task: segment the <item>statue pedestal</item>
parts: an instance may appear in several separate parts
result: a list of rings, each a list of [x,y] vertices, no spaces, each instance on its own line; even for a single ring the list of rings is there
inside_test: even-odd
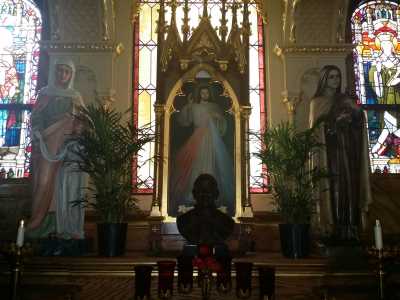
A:
[[[329,260],[329,266],[334,270],[346,270],[363,269],[368,268],[368,263],[367,254],[365,250],[359,242],[351,242],[339,243],[334,245],[330,245],[325,247],[326,255]]]
[[[161,237],[162,223],[164,219],[164,217],[160,216],[150,216],[149,218],[148,216],[149,230],[150,228],[149,237],[149,248],[150,253],[154,255],[158,254],[162,251],[161,242]]]
[[[239,224],[239,235],[238,239],[239,245],[239,252],[243,254],[254,251],[253,246],[253,230],[254,225],[253,223],[254,221],[252,217],[239,217],[238,219],[240,223]]]
[[[49,238],[47,239],[41,239],[34,242],[37,246],[37,255],[42,256],[81,256],[86,255],[89,251],[89,246],[90,240],[86,239],[65,239]]]

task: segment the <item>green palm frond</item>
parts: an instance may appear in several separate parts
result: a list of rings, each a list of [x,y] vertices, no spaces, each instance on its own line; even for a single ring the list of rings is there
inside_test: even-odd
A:
[[[80,111],[76,114],[76,118],[81,122],[83,129],[80,135],[74,139],[81,146],[74,152],[78,158],[76,161],[81,170],[89,175],[94,188],[93,199],[87,199],[83,201],[94,208],[103,222],[107,222],[114,223],[123,221],[130,209],[135,208],[136,201],[131,194],[133,188],[131,179],[132,161],[144,145],[154,140],[155,136],[152,132],[151,124],[138,128],[131,121],[123,122],[123,114],[112,108],[104,106],[100,103],[96,102],[80,109]]]
[[[323,145],[317,140],[316,132],[321,123],[318,123],[312,128],[301,131],[297,131],[295,127],[287,122],[282,122],[276,126],[268,128],[264,133],[256,135],[262,146],[259,151],[253,154],[262,161],[261,162],[267,166],[268,171],[266,175],[271,179],[276,206],[283,218],[288,223],[307,223],[309,222],[314,209],[313,189],[318,181],[327,176],[326,171],[315,167],[311,169],[310,156],[320,150]]]

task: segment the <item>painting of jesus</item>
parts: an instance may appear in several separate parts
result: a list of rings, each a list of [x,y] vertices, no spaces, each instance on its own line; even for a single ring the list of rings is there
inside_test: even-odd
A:
[[[233,116],[229,111],[231,104],[231,98],[221,95],[222,88],[220,84],[197,80],[184,86],[185,95],[177,96],[174,103],[175,111],[171,116],[170,165],[169,199],[168,212],[169,216],[175,216],[188,210],[194,205],[192,190],[195,179],[201,174],[209,174],[216,178],[220,192],[217,202],[217,207],[230,215],[234,215],[235,207],[234,166],[233,160],[234,130]]]

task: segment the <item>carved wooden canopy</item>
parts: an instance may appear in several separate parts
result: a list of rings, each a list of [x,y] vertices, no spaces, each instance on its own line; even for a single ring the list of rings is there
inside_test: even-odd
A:
[[[243,104],[248,104],[248,53],[250,29],[249,16],[249,0],[237,1],[221,0],[221,17],[218,28],[213,28],[207,8],[208,0],[203,0],[203,12],[197,28],[189,28],[189,5],[188,0],[180,3],[176,0],[166,3],[162,0],[160,4],[158,27],[158,40],[159,48],[158,65],[159,71],[158,90],[160,97],[157,102],[164,102],[168,91],[181,76],[193,67],[199,64],[206,64],[221,72],[230,83]],[[183,5],[183,25],[178,29],[176,12],[178,5]],[[168,24],[165,18],[166,12],[167,5],[171,12]],[[229,27],[227,16],[229,10],[231,18]],[[242,15],[240,25],[237,18],[240,12]]]
[[[170,147],[171,138],[175,133],[173,129],[173,114],[177,111],[173,104],[177,95],[188,98],[190,94],[186,93],[184,87],[190,82],[201,81],[199,74],[208,74],[208,83],[217,82],[222,88],[221,96],[231,99],[231,105],[227,119],[231,120],[232,130],[229,135],[232,141],[231,152],[234,177],[229,188],[235,192],[231,200],[236,208],[234,214],[237,218],[243,216],[243,212],[251,212],[248,191],[248,120],[250,112],[249,95],[249,38],[250,34],[249,9],[250,0],[237,1],[233,0],[222,0],[219,6],[212,9],[220,9],[218,26],[214,27],[216,23],[209,14],[208,1],[203,0],[203,10],[199,22],[195,28],[189,28],[189,4],[188,0],[180,2],[173,0],[167,2],[160,0],[158,27],[158,56],[156,115],[156,129],[157,137],[155,155],[161,159],[155,162],[155,180],[157,184],[155,189],[151,216],[170,216],[167,210],[171,176],[176,173],[171,172],[171,157],[175,154]],[[183,12],[182,25],[178,29],[177,9],[180,4]],[[166,18],[166,8],[171,13],[167,24]]]

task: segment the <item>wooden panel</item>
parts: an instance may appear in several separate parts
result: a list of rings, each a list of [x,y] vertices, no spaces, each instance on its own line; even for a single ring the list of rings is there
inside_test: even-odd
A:
[[[128,223],[127,238],[126,248],[128,252],[137,251],[147,251],[149,248],[149,238],[150,228],[148,224],[140,220],[136,222],[132,222]],[[97,252],[97,225],[92,220],[85,222],[85,237],[91,241],[90,245],[93,246],[88,250],[91,252]]]
[[[0,240],[16,239],[15,238],[18,225],[20,219],[25,218],[25,219],[30,215],[31,205],[31,193],[28,179],[0,179]]]
[[[400,193],[400,174],[373,174],[371,177],[371,186],[373,197],[373,201],[369,208],[368,225],[367,232],[371,233],[369,237],[372,239],[372,229],[376,219],[380,219],[381,221],[383,232],[386,235],[400,234],[400,220],[399,216],[400,212],[400,203],[398,197]]]
[[[124,257],[112,258],[90,257],[68,258],[54,257],[44,258],[38,257],[32,258],[26,266],[22,282],[29,291],[24,291],[31,298],[22,298],[31,300],[66,299],[67,293],[76,299],[93,300],[102,299],[125,300],[132,299],[134,292],[134,266],[138,264],[150,264],[155,266],[157,260],[174,259],[166,257],[160,258],[146,256],[142,253],[136,252]],[[255,254],[250,256],[237,257],[234,261],[250,261],[254,263],[252,284],[253,288],[252,299],[258,299],[258,266],[271,266],[276,268],[276,300],[297,299],[321,299],[325,296],[329,299],[368,299],[376,300],[377,279],[374,272],[370,272],[365,269],[330,273],[328,260],[317,257],[311,257],[307,259],[292,260],[284,258],[277,254]],[[200,290],[195,284],[194,291],[188,295],[178,294],[175,288],[173,299],[201,299]],[[8,278],[6,263],[0,261],[2,290],[6,289]],[[218,295],[214,286],[212,299],[236,299],[234,289],[226,295]],[[152,297],[157,299],[157,272],[154,266],[152,281]],[[233,284],[235,281],[235,271],[233,271]]]
[[[270,252],[280,252],[280,238],[279,233],[278,224],[255,224],[253,228],[253,236],[255,244],[255,250],[258,251],[265,252],[263,251]]]

